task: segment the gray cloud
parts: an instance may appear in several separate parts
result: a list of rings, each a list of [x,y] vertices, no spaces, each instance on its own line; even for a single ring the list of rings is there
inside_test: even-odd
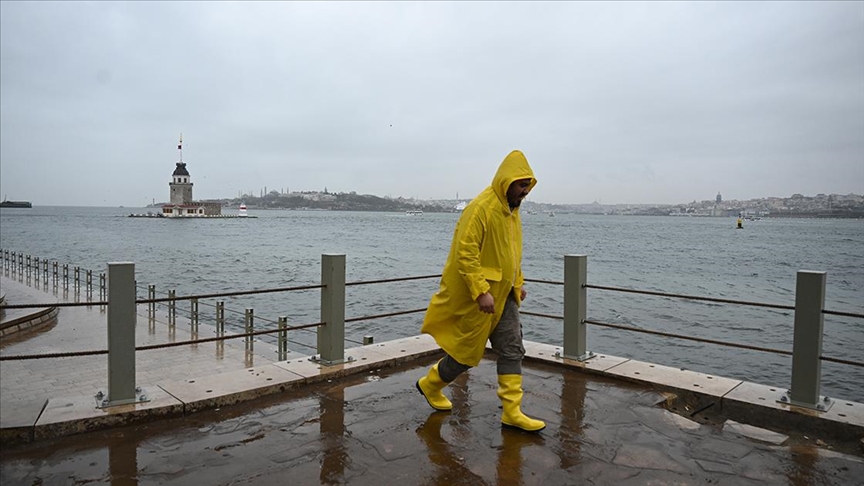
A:
[[[39,205],[137,205],[167,199],[178,134],[184,132],[184,156],[195,183],[195,198],[233,197],[241,190],[275,189],[348,191],[420,198],[470,197],[487,185],[504,154],[517,147],[526,153],[540,181],[531,198],[539,202],[672,203],[713,198],[719,190],[726,199],[864,191],[864,4],[857,2],[457,3],[259,2],[1,2],[0,11],[0,192],[12,199],[28,199]]]

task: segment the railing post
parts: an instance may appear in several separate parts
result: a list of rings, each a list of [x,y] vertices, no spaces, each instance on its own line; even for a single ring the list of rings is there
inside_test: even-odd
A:
[[[824,309],[826,286],[826,272],[802,271],[797,272],[795,306],[791,388],[788,393],[788,402],[794,405],[826,412],[833,404],[829,397],[820,398],[821,376],[821,360],[823,337]],[[787,402],[787,398],[785,394],[780,401]]]
[[[225,316],[224,301],[217,301],[216,306],[216,330],[217,336],[222,337],[225,333]]]
[[[586,317],[587,297],[587,255],[565,255],[564,276],[564,301],[563,358],[584,361],[593,357],[593,353],[587,350],[587,333],[585,321]]]
[[[245,333],[252,333],[254,329],[254,309],[250,308],[245,308]],[[245,340],[245,351],[253,351],[254,347],[253,336],[246,336],[244,342]]]
[[[34,278],[38,288],[38,284],[40,281],[40,275],[41,271],[40,258],[38,257],[34,257]]]
[[[314,360],[325,365],[333,365],[345,363],[344,349],[345,321],[345,264],[346,260],[344,254],[322,254],[322,263],[321,320],[324,324],[318,327],[317,334],[317,350],[319,354]]]
[[[64,288],[68,288],[69,283],[69,279],[68,264],[64,264],[63,267],[63,286]]]
[[[192,298],[190,301],[190,318],[191,332],[196,333],[198,332],[199,310],[199,303],[198,298]]]
[[[80,267],[76,266],[74,268],[74,285],[76,289],[80,289]]]
[[[148,317],[151,319],[155,319],[156,303],[151,301],[148,305]],[[154,300],[156,294],[155,285],[151,283],[148,287],[148,300]]]
[[[168,291],[168,295],[169,299],[168,307],[168,321],[169,327],[173,327],[176,323],[176,301],[174,300],[176,296],[176,290],[173,289]]]
[[[108,395],[101,392],[96,394],[97,407],[102,408],[113,406],[146,401],[146,397],[135,395],[141,390],[136,387],[135,353],[136,311],[134,280],[134,262],[110,262],[108,266],[109,283],[108,296]]]
[[[99,276],[99,301],[103,301],[106,296],[106,276],[104,273],[100,273]]]
[[[288,341],[287,320],[287,316],[278,316],[278,327],[280,330],[278,334],[278,361],[283,361],[287,359],[288,349]]]

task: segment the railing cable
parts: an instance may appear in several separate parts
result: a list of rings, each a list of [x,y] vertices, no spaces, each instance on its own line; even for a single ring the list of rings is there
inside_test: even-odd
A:
[[[142,351],[206,343],[253,336],[276,333],[284,331],[298,330],[325,325],[323,322],[289,327],[285,329],[275,329],[256,331],[248,333],[237,334],[192,340],[141,346],[135,348],[136,351]],[[96,350],[92,351],[80,351],[60,353],[50,353],[35,355],[0,356],[0,361],[11,361],[50,358],[75,357],[107,354],[109,350]]]
[[[623,292],[647,295],[676,298],[681,298],[691,300],[712,302],[744,305],[789,310],[795,310],[795,306],[745,301],[707,297],[694,296],[679,294],[631,289],[616,287],[585,284],[585,288]]]
[[[409,277],[404,277],[385,279],[365,281],[361,281],[349,282],[345,283],[345,286],[353,286],[386,283],[415,280],[441,277],[441,274],[436,274],[434,275],[428,275]]]

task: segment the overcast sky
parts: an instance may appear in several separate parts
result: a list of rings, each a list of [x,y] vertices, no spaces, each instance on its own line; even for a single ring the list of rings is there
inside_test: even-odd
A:
[[[30,200],[34,205],[137,206],[168,200],[180,132],[184,137],[183,158],[192,177],[195,199],[236,197],[238,192],[322,190],[420,198],[470,198],[487,186],[504,156],[515,148],[524,151],[539,181],[529,200],[551,203],[680,203],[714,198],[719,191],[725,200],[821,193],[864,193],[864,2],[617,2],[337,3],[219,2],[5,2],[0,3],[0,192],[9,199]]]

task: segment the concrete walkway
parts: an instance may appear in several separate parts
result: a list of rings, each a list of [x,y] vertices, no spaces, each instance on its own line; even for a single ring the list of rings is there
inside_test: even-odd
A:
[[[227,408],[214,409],[188,416],[4,449],[0,461],[0,481],[4,484],[252,484],[463,485],[669,484],[684,485],[857,485],[864,476],[864,459],[788,438],[780,445],[771,443],[775,438],[751,439],[723,425],[686,419],[661,407],[667,396],[642,386],[576,372],[549,365],[531,364],[526,369],[524,410],[546,421],[549,427],[537,436],[501,429],[493,361],[485,360],[447,389],[455,404],[452,412],[432,412],[413,386],[431,360],[337,379]]]
[[[774,388],[603,355],[583,363],[557,358],[555,346],[526,342],[524,411],[546,421],[549,427],[537,435],[501,430],[493,355],[446,389],[454,402],[453,412],[433,412],[413,386],[438,355],[429,337],[419,336],[347,350],[353,362],[324,368],[299,355],[275,362],[272,350],[256,343],[256,353],[246,353],[240,340],[226,342],[220,353],[215,343],[137,353],[138,384],[149,389],[153,401],[97,411],[92,394],[105,386],[107,356],[0,362],[0,420],[3,431],[20,430],[36,442],[18,443],[6,438],[0,448],[0,484],[426,484],[433,485],[538,484],[719,484],[858,485],[864,475],[864,454],[859,443],[864,417],[861,404],[839,400],[832,410],[817,417],[771,400]],[[95,308],[62,308],[56,326],[2,346],[2,356],[104,348],[106,315]],[[49,302],[59,298],[5,277],[0,282],[9,302]],[[173,337],[164,325],[153,328],[139,317],[138,344],[185,339],[184,326],[176,326]]]

